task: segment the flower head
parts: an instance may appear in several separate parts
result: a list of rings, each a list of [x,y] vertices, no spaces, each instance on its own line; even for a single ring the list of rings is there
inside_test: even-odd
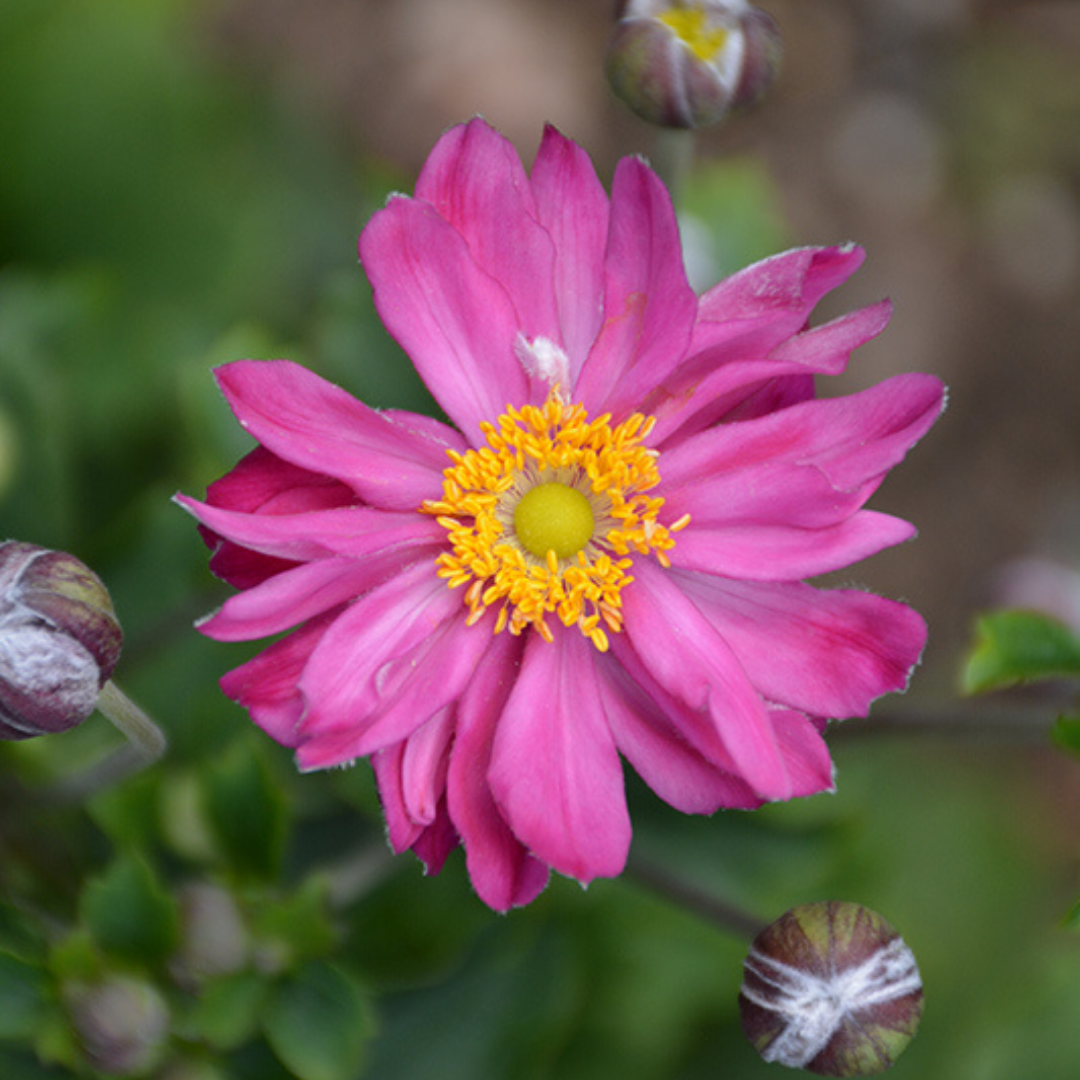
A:
[[[745,976],[739,1000],[743,1030],[765,1060],[838,1078],[871,1075],[887,1070],[907,1047],[917,1031],[923,1008],[923,988],[914,953],[882,916],[851,902],[828,901],[799,905],[768,926],[756,937],[744,966]]]
[[[291,633],[224,678],[223,689],[309,770],[371,756],[395,850],[413,849],[433,873],[460,842],[477,893],[497,910],[528,902],[544,887],[550,867],[583,882],[622,871],[630,841],[622,758],[670,805],[694,814],[830,790],[833,770],[821,733],[828,719],[864,715],[875,696],[903,688],[926,640],[923,620],[906,606],[853,590],[820,591],[801,579],[839,568],[914,535],[911,525],[862,505],[941,411],[943,387],[932,377],[907,374],[846,398],[816,400],[813,376],[841,372],[852,349],[882,331],[890,309],[882,303],[807,330],[811,308],[862,262],[856,247],[795,250],[751,267],[696,297],[684,273],[675,217],[666,189],[641,159],[620,162],[609,199],[581,148],[549,128],[529,176],[504,138],[477,119],[446,133],[433,150],[412,197],[394,196],[364,229],[359,248],[383,322],[408,354],[452,423],[394,410],[377,412],[290,361],[242,361],[220,368],[216,377],[237,418],[260,445],[200,501],[180,496],[213,546],[212,569],[241,591],[200,626],[221,641]]]
[[[745,0],[623,0],[608,47],[605,65],[608,81],[615,94],[642,119],[663,127],[702,128],[716,124],[733,110],[757,103],[774,81],[779,70],[781,46],[779,32],[771,17]]]
[[[0,542],[0,739],[17,740],[69,730],[86,720],[97,707],[101,690],[110,678],[121,654],[122,632],[106,588],[98,576],[74,556],[17,541]]]

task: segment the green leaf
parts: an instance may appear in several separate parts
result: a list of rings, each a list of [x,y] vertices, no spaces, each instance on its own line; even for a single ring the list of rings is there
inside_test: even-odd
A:
[[[284,796],[274,782],[260,754],[254,751],[246,739],[235,745],[206,775],[207,812],[210,825],[220,848],[230,868],[244,874],[264,879],[276,877],[284,849],[287,811]]]
[[[218,1051],[231,1051],[250,1041],[258,1030],[260,1012],[268,990],[267,980],[259,973],[245,972],[218,980],[205,988],[185,1025],[185,1036],[204,1041]]]
[[[95,939],[103,949],[118,956],[150,964],[163,961],[175,947],[178,933],[178,908],[175,899],[161,888],[146,864],[132,856],[121,856],[104,875],[90,882],[83,895],[81,908],[84,921]]]
[[[330,952],[338,942],[339,935],[334,925],[328,902],[326,881],[320,877],[311,877],[305,881],[295,893],[281,900],[267,900],[254,916],[253,933],[259,944],[260,950],[279,957],[284,968],[298,961],[318,958]]]
[[[351,1080],[359,1074],[372,1026],[366,1002],[358,985],[338,968],[323,962],[310,962],[279,984],[262,1018],[264,1035],[281,1062],[302,1080]]]
[[[1067,677],[1080,678],[1080,639],[1061,623],[1049,617],[1033,612],[1018,610],[990,612],[976,621],[974,644],[961,673],[961,683],[964,693],[973,694],[1038,680]]]
[[[44,1004],[46,982],[43,971],[35,965],[27,963],[5,952],[0,952],[0,1039],[29,1039],[36,1031]]]
[[[1051,739],[1059,748],[1076,755],[1080,756],[1080,716],[1064,715],[1057,718],[1051,731]]]

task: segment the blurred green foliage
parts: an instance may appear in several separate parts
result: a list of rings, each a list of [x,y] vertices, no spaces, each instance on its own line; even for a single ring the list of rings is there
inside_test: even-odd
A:
[[[122,977],[159,994],[170,1026],[143,1073],[164,1080],[329,1080],[418,1078],[692,1080],[720,1075],[775,1077],[740,1036],[736,1007],[744,944],[628,876],[582,889],[558,879],[530,909],[497,918],[473,896],[459,855],[433,880],[410,857],[390,858],[368,768],[305,777],[217,691],[216,679],[253,650],[203,641],[190,624],[222,598],[191,522],[167,500],[178,487],[198,494],[248,447],[214,388],[209,369],[234,357],[290,355],[374,404],[431,409],[425,390],[376,320],[354,250],[357,232],[389,188],[412,182],[339,147],[332,123],[237,67],[208,44],[204,20],[213,5],[152,0],[1,0],[0,27],[0,534],[72,551],[108,581],[128,639],[117,677],[168,731],[170,754],[151,770],[73,804],[71,779],[114,750],[119,740],[99,718],[60,738],[0,747],[0,1074],[7,1080],[106,1075],[87,1060],[86,1033],[73,1029],[72,995]],[[839,795],[709,820],[681,818],[630,780],[636,857],[677,879],[773,918],[800,901],[841,896],[880,909],[916,949],[928,988],[924,1031],[892,1075],[927,1080],[1033,1075],[1071,1080],[1079,1054],[1080,947],[1057,925],[1072,896],[1064,851],[1075,853],[1075,831],[1055,824],[1050,791],[1008,751],[837,739]],[[777,247],[783,231],[759,165],[741,159],[692,178],[686,197],[717,266],[728,271]],[[209,916],[187,902],[194,886],[217,898]]]

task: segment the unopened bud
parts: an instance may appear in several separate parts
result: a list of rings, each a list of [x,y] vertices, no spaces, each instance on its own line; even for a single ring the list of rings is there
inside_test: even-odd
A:
[[[181,930],[181,946],[173,961],[172,970],[177,980],[186,986],[197,987],[202,981],[238,972],[249,958],[249,937],[236,901],[227,890],[215,884],[200,882],[184,886],[180,892]]]
[[[94,1068],[110,1075],[125,1076],[143,1074],[156,1062],[169,1031],[169,1014],[163,998],[157,989],[144,981],[124,976],[110,976],[99,983],[77,986],[68,990],[67,997],[73,1027],[78,1036],[87,1059]]]
[[[0,738],[14,740],[63,731],[78,725],[94,711],[102,687],[111,676],[121,653],[122,632],[105,585],[88,567],[70,555],[15,541],[0,543]]]
[[[744,981],[739,999],[743,1030],[764,1059],[828,1076],[847,1077],[872,1075],[888,1069],[907,1046],[917,1030],[923,1006],[922,983],[913,953],[883,917],[856,904],[832,901],[797,906],[768,927],[755,939],[744,965]]]
[[[749,105],[758,100],[775,79],[780,61],[780,34],[771,17],[743,0],[624,0],[606,57],[606,75],[616,95],[643,120],[665,127],[698,128],[715,125],[732,109]]]

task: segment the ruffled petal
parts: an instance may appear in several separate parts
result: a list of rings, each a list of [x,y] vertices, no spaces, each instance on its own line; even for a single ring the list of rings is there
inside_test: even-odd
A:
[[[387,329],[407,353],[432,394],[467,439],[475,445],[481,440],[480,423],[494,421],[509,405],[526,403],[530,385],[514,349],[521,329],[511,298],[504,287],[478,265],[464,238],[427,203],[398,196],[372,218],[359,240],[361,257],[374,291],[375,305]]]
[[[865,260],[865,252],[858,246],[849,244],[837,247],[794,249],[755,263],[722,281],[701,296],[694,336],[693,352],[708,348],[716,339],[723,340],[729,334],[725,324],[733,322],[756,322],[769,335],[760,340],[758,348],[767,352],[801,329],[810,313],[822,297],[852,275]]]
[[[664,496],[672,514],[689,513],[696,525],[769,524],[818,528],[836,524],[860,508],[884,476],[931,427],[943,408],[944,388],[935,377],[913,374],[897,376],[865,391],[840,398],[806,402],[760,418],[712,428],[663,453],[660,462]]]
[[[409,737],[437,711],[455,702],[471,679],[480,660],[490,645],[494,615],[468,628],[460,598],[437,579],[438,589],[407,571],[381,589],[357,602],[327,635],[305,671],[300,685],[310,704],[301,727],[305,740],[298,750],[297,761],[302,769],[324,768],[370,754]],[[394,619],[393,605],[395,595],[401,600]]]
[[[523,648],[523,639],[505,633],[493,638],[477,668],[475,676],[458,704],[456,732],[447,782],[447,800],[450,816],[464,844],[468,872],[479,897],[494,910],[502,911],[531,902],[544,888],[549,878],[548,867],[533,856],[514,835],[495,802],[488,781],[494,735],[515,680]]]
[[[335,556],[366,558],[389,547],[401,550],[445,546],[446,530],[433,519],[413,512],[393,512],[364,507],[349,507],[284,514],[252,514],[210,505],[178,494],[174,500],[217,535],[245,548],[285,560],[308,561]]]
[[[401,769],[404,802],[411,819],[425,826],[434,823],[441,802],[445,794],[450,744],[454,734],[454,711],[450,708],[443,708],[422,725],[405,741]]]
[[[640,159],[626,158],[619,163],[614,177],[605,265],[604,323],[584,365],[574,395],[593,415],[611,411],[617,422],[638,409],[650,393],[659,386],[683,358],[691,338],[698,301],[686,278],[677,223],[666,187]]]
[[[674,570],[670,572],[734,653],[756,687],[769,700],[817,717],[842,718],[866,715],[872,700],[886,693],[903,690],[926,642],[926,625],[920,616],[906,605],[854,590],[823,590],[801,583],[741,582]]]
[[[400,566],[400,557],[380,568],[373,559],[362,563],[346,558],[329,558],[297,566],[278,574],[259,585],[231,597],[214,613],[197,624],[199,631],[209,637],[221,641],[238,641],[253,640],[279,633],[351,600]]]
[[[337,614],[335,610],[319,618],[310,620],[294,632],[270,646],[251,660],[227,673],[219,682],[224,694],[249,711],[253,721],[276,741],[285,747],[294,748],[300,739],[298,728],[305,705],[297,685],[301,673],[321,637]]]
[[[706,346],[699,340],[686,359],[645,404],[644,411],[658,420],[650,440],[659,448],[675,437],[681,440],[721,420],[747,419],[814,397],[813,375],[836,375],[845,370],[853,350],[884,331],[893,307],[884,301],[811,329],[806,329],[775,344],[775,328],[769,316],[717,325]]]
[[[792,780],[794,797],[803,797],[835,790],[835,771],[828,748],[817,726],[805,716],[793,710],[772,709],[771,714],[774,730]]]
[[[624,667],[612,658],[605,657],[598,661],[599,685],[603,707],[619,750],[639,775],[660,798],[683,813],[710,814],[722,807],[755,808],[763,802],[742,779],[708,761],[690,745],[670,714],[664,712],[642,687],[631,678]]]
[[[425,562],[404,570],[348,607],[323,637],[303,673],[299,686],[309,705],[301,729],[306,740],[355,731],[385,704],[386,666],[409,653],[434,634],[450,619],[462,619],[462,602],[435,574],[433,564]],[[430,710],[415,717],[414,730],[446,703],[433,702]],[[408,732],[383,744],[400,741]]]
[[[575,629],[556,628],[554,645],[534,633],[528,639],[522,666],[496,729],[489,780],[494,797],[515,835],[539,858],[560,872],[586,883],[599,876],[615,876],[623,869],[630,844],[631,832],[620,761],[600,700],[593,663],[594,647]]]
[[[678,535],[676,546],[668,555],[673,566],[733,578],[764,581],[791,581],[819,575],[849,566],[882,550],[912,538],[916,532],[914,525],[895,517],[864,509],[836,525],[813,529],[775,525],[741,524],[697,527],[694,523]]]
[[[555,243],[554,291],[562,342],[570,363],[571,386],[575,385],[586,357],[599,331],[603,319],[604,257],[608,227],[609,205],[607,196],[585,151],[549,125],[545,131],[531,174],[531,183],[540,219]]]
[[[645,668],[662,688],[685,703],[690,710],[710,717],[733,762],[733,769],[763,800],[790,798],[791,785],[773,734],[766,707],[735,653],[678,585],[672,571],[661,570],[646,558],[634,558],[633,584],[622,593],[626,635]]]
[[[218,382],[241,425],[266,448],[291,464],[337,478],[373,506],[390,510],[416,509],[425,500],[440,496],[447,448],[464,449],[460,436],[444,427],[446,442],[432,440],[430,421],[411,429],[398,413],[392,418],[368,408],[344,391],[293,362],[280,361],[239,361],[217,369]]]
[[[463,237],[476,264],[506,291],[515,311],[517,328],[530,339],[540,335],[558,342],[559,328],[553,285],[555,254],[552,238],[540,223],[531,187],[513,144],[481,119],[477,118],[444,133],[430,154],[415,185],[415,198],[429,203]]]

